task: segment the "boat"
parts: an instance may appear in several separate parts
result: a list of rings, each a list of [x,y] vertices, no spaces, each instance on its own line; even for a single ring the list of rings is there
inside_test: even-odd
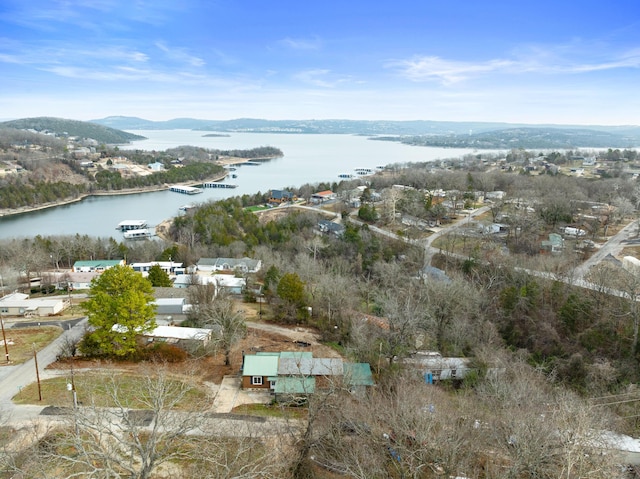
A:
[[[181,211],[185,211],[185,212],[196,207],[194,204],[185,204],[187,205],[180,206],[178,209]]]
[[[357,175],[362,176],[372,175],[373,174],[373,170],[370,168],[355,168],[354,170]]]
[[[351,179],[355,178],[355,176],[354,174],[344,173],[337,176],[340,178],[347,179]]]
[[[153,236],[152,230],[145,228],[137,229],[125,231],[123,235],[125,239],[144,239]]]
[[[231,177],[233,178],[237,178],[237,174],[232,174]]]
[[[124,220],[117,225],[116,229],[125,232],[125,231],[142,229],[147,227],[147,220]]]

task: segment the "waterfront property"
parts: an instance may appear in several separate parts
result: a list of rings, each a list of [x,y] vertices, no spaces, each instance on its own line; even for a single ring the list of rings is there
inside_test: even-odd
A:
[[[268,204],[281,204],[292,201],[296,199],[293,193],[285,190],[271,190],[269,197]]]
[[[185,274],[185,268],[183,268],[183,263],[181,263],[170,261],[154,261],[150,262],[141,262],[131,263],[130,265],[134,271],[139,272],[146,278],[151,267],[156,265],[160,267],[163,271],[170,275],[176,275]]]

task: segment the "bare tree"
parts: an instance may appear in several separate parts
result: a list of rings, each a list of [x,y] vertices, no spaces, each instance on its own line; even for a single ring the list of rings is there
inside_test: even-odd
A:
[[[225,366],[230,365],[230,356],[232,348],[239,340],[245,337],[246,333],[246,326],[244,314],[236,309],[234,302],[230,296],[224,293],[220,293],[214,302],[200,313],[200,323],[205,327],[211,327],[216,330],[213,341],[215,345],[223,350],[225,357]]]

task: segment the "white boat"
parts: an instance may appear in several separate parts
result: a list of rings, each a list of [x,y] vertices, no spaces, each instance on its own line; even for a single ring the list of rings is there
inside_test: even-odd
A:
[[[124,220],[117,225],[116,229],[124,232],[125,231],[143,229],[147,227],[147,220]]]
[[[194,209],[195,207],[195,205],[193,204],[185,204],[187,205],[180,206],[179,209],[181,211],[185,211],[185,212],[191,209]]]
[[[355,176],[354,174],[344,173],[337,176],[340,178],[347,179],[351,179],[355,178]]]
[[[151,230],[146,228],[141,229],[137,229],[125,231],[123,235],[125,239],[142,239],[151,237],[153,234]]]
[[[373,174],[373,170],[370,168],[355,168],[355,170],[354,170],[357,175],[362,176],[372,175]]]

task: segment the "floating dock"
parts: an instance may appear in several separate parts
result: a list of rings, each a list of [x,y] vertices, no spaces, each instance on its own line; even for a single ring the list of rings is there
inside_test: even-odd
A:
[[[124,232],[125,231],[136,230],[143,229],[147,227],[147,220],[124,220],[117,225],[116,229]]]
[[[195,187],[175,185],[170,187],[170,190],[174,192],[178,192],[179,193],[192,195],[195,194],[203,193],[203,189]]]
[[[239,185],[233,184],[215,182],[207,182],[202,184],[203,188],[235,188]]]
[[[145,239],[150,237],[154,235],[154,232],[146,228],[141,229],[137,229],[125,231],[123,235],[125,239]]]

